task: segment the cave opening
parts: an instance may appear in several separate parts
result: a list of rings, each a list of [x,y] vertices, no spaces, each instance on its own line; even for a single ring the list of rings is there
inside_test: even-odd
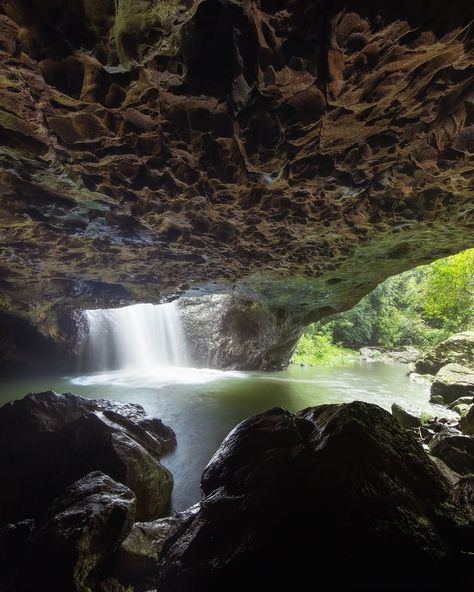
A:
[[[285,592],[329,581],[335,590],[419,590],[474,589],[474,352],[473,35],[474,3],[425,0],[376,3],[365,0],[165,0],[0,0],[0,476],[0,591],[5,592],[144,592],[238,592],[251,586]]]

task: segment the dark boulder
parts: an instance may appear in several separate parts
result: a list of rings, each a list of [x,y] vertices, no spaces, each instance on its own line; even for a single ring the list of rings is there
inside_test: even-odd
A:
[[[0,590],[3,592],[17,592],[19,588],[19,582],[23,574],[28,568],[25,563],[25,552],[35,532],[36,526],[34,520],[26,520],[21,522],[4,526],[0,530]]]
[[[396,403],[392,403],[391,410],[392,414],[395,418],[400,426],[405,429],[411,429],[418,428],[422,426],[421,412],[417,408],[403,406]]]
[[[470,474],[462,477],[456,482],[453,488],[453,501],[467,512],[473,521],[474,519],[474,474]]]
[[[436,436],[429,444],[432,454],[444,461],[449,468],[462,475],[474,473],[474,438],[459,434],[457,435],[447,435],[443,437]]]
[[[474,406],[471,406],[469,410],[465,416],[460,419],[460,427],[463,434],[474,436]]]
[[[124,586],[132,584],[135,591],[148,590],[153,587],[156,581],[158,563],[165,543],[168,538],[180,525],[180,519],[175,517],[170,517],[148,522],[138,522],[134,524],[130,533],[120,546],[113,559],[112,576]]]
[[[114,481],[109,477],[99,472],[92,472],[70,486],[51,506],[41,521],[29,549],[28,573],[23,575],[28,582],[25,587],[26,591],[41,590],[52,592],[83,592],[96,589],[95,581],[100,575],[102,569],[132,528],[135,515],[135,497],[127,487]]]
[[[408,573],[410,589],[438,589],[440,582],[449,582],[451,566],[465,562],[465,551],[474,551],[472,527],[464,513],[452,504],[449,486],[414,438],[399,427],[391,415],[375,405],[353,403],[345,405],[326,405],[305,410],[295,415],[278,408],[247,419],[230,433],[205,470],[202,479],[203,500],[168,539],[160,561],[159,592],[241,591],[250,584],[274,590],[305,590],[310,582],[331,582],[331,589],[406,590]],[[465,569],[460,578],[466,585],[472,573]],[[402,570],[394,569],[394,565],[404,565]]]
[[[159,420],[148,417],[141,406],[100,400],[90,400],[70,394],[61,395],[51,392],[27,395],[24,399],[9,403],[0,409],[0,471],[3,477],[3,485],[0,489],[0,525],[37,517],[68,486],[91,471],[99,470],[131,487],[138,497],[138,514],[140,519],[155,519],[165,508],[170,498],[173,478],[158,460],[162,451],[170,448],[175,440],[174,432]]]

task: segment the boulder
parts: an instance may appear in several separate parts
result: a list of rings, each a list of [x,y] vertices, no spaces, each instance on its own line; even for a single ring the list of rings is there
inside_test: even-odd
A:
[[[444,403],[451,403],[461,397],[474,396],[474,370],[465,366],[454,363],[449,363],[441,368],[437,373],[434,381],[431,386],[431,393],[432,397],[442,397]]]
[[[0,496],[0,525],[37,517],[65,488],[91,471],[99,470],[131,487],[138,497],[138,519],[154,519],[163,511],[169,502],[172,486],[172,476],[159,462],[159,455],[170,448],[176,440],[173,431],[157,419],[148,417],[141,406],[101,400],[88,400],[69,393],[64,395],[48,392],[28,395],[21,400],[9,403],[0,409],[0,472],[4,476]]]
[[[453,488],[453,493],[452,493],[454,502],[466,511],[473,521],[474,519],[474,475],[472,474],[461,477],[455,484]]]
[[[420,410],[410,406],[410,407],[400,405],[396,403],[393,403],[391,408],[392,414],[402,428],[409,429],[418,428],[422,426],[421,414]]]
[[[461,418],[459,423],[462,433],[466,435],[474,436],[474,406],[471,406],[468,412]]]
[[[469,367],[474,368],[474,331],[467,331],[452,336],[440,343],[417,359],[415,367],[416,372],[422,374],[436,374],[441,368],[447,364],[454,363]]]
[[[445,435],[441,438],[439,434],[428,444],[432,454],[444,461],[449,468],[461,475],[465,475],[470,473],[474,473],[474,438],[462,435]]]
[[[149,590],[154,584],[156,580],[158,563],[165,543],[170,534],[174,532],[182,521],[174,516],[162,519],[150,522],[139,522],[134,524],[130,533],[120,546],[114,558],[112,572],[113,577],[122,584],[127,585],[132,584],[135,590]]]
[[[162,592],[241,591],[250,585],[280,591],[308,589],[308,582],[331,582],[331,589],[380,590],[383,581],[392,590],[406,589],[408,573],[411,589],[438,589],[440,582],[447,585],[452,577],[451,569],[459,557],[467,564],[468,552],[473,552],[472,526],[462,511],[451,503],[450,487],[413,437],[399,426],[391,414],[374,405],[356,402],[343,405],[325,405],[305,410],[295,415],[281,409],[274,409],[244,421],[229,434],[204,471],[201,482],[204,499],[169,538],[162,552],[157,588]],[[472,585],[472,572],[466,568],[459,574],[463,585]],[[394,570],[394,562],[405,567]]]
[[[411,364],[415,362],[419,358],[420,354],[419,350],[415,348],[410,346],[405,347],[395,351],[388,351],[383,354],[383,359],[390,362],[407,364]]]
[[[54,502],[40,521],[38,529],[31,543],[29,554],[28,573],[24,576],[29,582],[28,590],[39,589],[51,592],[81,592],[97,589],[95,582],[101,570],[130,531],[135,517],[135,497],[127,487],[114,481],[109,477],[99,472],[93,472],[85,476],[65,490],[61,496]]]
[[[3,592],[17,592],[22,575],[28,568],[25,561],[25,552],[32,538],[36,528],[34,520],[26,520],[21,522],[13,524],[8,524],[0,529],[0,590]]]

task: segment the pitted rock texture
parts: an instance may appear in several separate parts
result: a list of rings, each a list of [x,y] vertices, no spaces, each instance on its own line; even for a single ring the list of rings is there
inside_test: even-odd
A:
[[[472,246],[474,119],[472,87],[472,37],[473,3],[432,1],[373,3],[363,1],[249,0],[139,0],[79,1],[0,0],[0,305],[3,310],[27,319],[57,341],[68,338],[60,317],[66,310],[139,301],[157,302],[197,285],[215,293],[225,287],[279,309],[297,309],[307,322],[347,308],[389,275]]]

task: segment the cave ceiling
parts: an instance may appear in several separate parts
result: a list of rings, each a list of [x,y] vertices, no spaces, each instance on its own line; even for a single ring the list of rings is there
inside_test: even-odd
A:
[[[474,3],[463,0],[410,2],[235,0],[0,0],[0,308],[31,320],[45,332],[54,332],[52,319],[58,310],[167,299],[194,288],[205,292],[232,290],[279,307],[298,310],[309,320],[350,306],[387,276],[474,245],[474,64],[473,35]]]

